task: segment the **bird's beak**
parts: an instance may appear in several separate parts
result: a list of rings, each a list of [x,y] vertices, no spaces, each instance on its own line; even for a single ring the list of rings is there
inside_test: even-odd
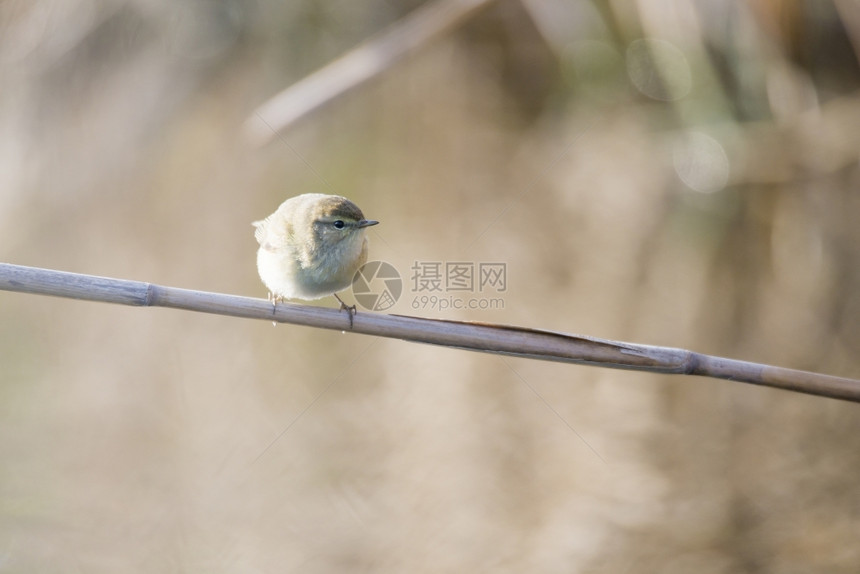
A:
[[[380,222],[379,221],[371,220],[360,220],[357,224],[357,228],[363,228],[371,226],[376,225]]]

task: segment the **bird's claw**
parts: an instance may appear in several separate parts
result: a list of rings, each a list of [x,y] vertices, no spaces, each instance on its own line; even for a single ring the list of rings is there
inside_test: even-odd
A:
[[[272,315],[274,316],[276,315],[277,307],[277,303],[283,299],[271,292],[267,293],[267,301],[269,301],[273,304]],[[277,326],[277,322],[273,320],[273,326]]]
[[[345,310],[348,312],[349,316],[350,329],[353,329],[354,317],[357,312],[356,305],[346,305],[340,298],[337,294],[333,294],[340,304],[340,311]]]

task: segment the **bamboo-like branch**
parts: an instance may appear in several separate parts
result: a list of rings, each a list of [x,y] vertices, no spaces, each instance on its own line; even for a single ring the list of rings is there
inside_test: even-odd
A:
[[[244,131],[246,137],[252,144],[261,146],[273,140],[275,136],[303,117],[350,90],[379,75],[405,56],[466,21],[471,16],[481,9],[491,4],[495,0],[431,0],[392,26],[389,30],[359,46],[343,56],[280,92],[258,108],[246,122]]]
[[[150,283],[116,279],[0,263],[0,290],[14,291],[136,306],[164,307],[246,318],[267,320],[399,339],[473,351],[480,351],[526,358],[660,373],[697,375],[732,380],[856,402],[860,402],[860,381],[826,375],[706,355],[681,349],[619,342],[544,330],[494,324],[441,320],[363,312],[356,313],[352,328],[347,314],[338,310],[305,305],[279,303],[276,308],[270,302],[260,299],[160,286]]]

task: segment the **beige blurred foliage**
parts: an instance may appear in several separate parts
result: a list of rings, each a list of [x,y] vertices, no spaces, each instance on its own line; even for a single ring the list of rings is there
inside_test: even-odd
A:
[[[288,197],[310,191],[346,194],[382,224],[371,233],[371,258],[391,262],[403,274],[405,293],[391,312],[517,324],[669,346],[857,378],[860,374],[860,127],[859,10],[852,2],[640,0],[633,1],[501,0],[458,31],[418,51],[377,80],[335,101],[264,149],[253,149],[240,139],[242,123],[270,96],[402,17],[419,2],[145,2],[134,0],[8,0],[0,3],[0,261],[261,297],[251,223]],[[304,328],[159,309],[138,309],[0,292],[0,572],[701,572],[857,572],[860,523],[860,409],[852,404],[720,381],[530,362]],[[413,307],[412,265],[417,261],[506,263],[504,309],[463,311]]]

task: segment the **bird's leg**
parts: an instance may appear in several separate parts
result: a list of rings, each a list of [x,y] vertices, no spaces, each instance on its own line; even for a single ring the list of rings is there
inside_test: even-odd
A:
[[[339,301],[341,306],[339,310],[347,310],[349,314],[350,328],[353,329],[353,323],[355,314],[357,313],[356,306],[354,305],[349,306],[344,303],[336,293],[333,293],[333,296]]]
[[[271,301],[273,306],[272,312],[273,316],[276,314],[277,307],[277,303],[284,298],[278,296],[271,292],[267,292],[267,301]],[[277,322],[273,320],[273,326],[277,326]]]

